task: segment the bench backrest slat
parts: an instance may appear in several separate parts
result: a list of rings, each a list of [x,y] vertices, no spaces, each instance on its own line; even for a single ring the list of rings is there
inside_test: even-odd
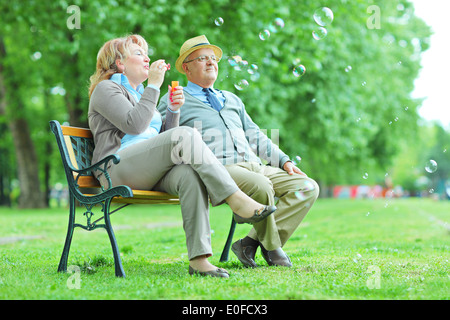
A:
[[[89,129],[85,128],[74,127],[61,125],[61,129],[64,137],[64,141],[68,151],[72,166],[77,169],[83,169],[91,166],[91,162],[94,148],[93,136],[91,131]],[[97,179],[92,175],[88,176],[80,176],[78,180],[78,185],[82,188],[99,188],[100,185]],[[74,174],[74,178],[76,178],[76,174]]]
[[[78,169],[82,169],[86,168],[90,166],[94,148],[93,136],[89,129],[72,127],[65,126],[61,126],[62,131],[64,136],[65,142],[69,152],[69,155],[72,161],[72,165]]]
[[[71,136],[82,137],[86,138],[93,139],[93,137],[92,133],[89,129],[85,128],[74,127],[61,125],[61,128],[64,136]]]

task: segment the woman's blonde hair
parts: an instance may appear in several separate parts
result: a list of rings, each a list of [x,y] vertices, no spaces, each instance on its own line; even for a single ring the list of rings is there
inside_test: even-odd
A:
[[[146,52],[148,52],[148,45],[146,41],[142,36],[134,34],[124,37],[113,39],[105,43],[99,51],[97,57],[96,72],[90,77],[89,98],[97,85],[97,84],[104,80],[110,79],[113,74],[120,72],[116,64],[116,59],[125,60],[130,54],[130,47],[133,43],[138,45]]]

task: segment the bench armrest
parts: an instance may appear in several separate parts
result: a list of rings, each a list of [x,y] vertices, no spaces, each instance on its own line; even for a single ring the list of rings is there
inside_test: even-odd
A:
[[[102,192],[108,190],[112,188],[112,183],[108,172],[107,171],[108,165],[112,160],[113,164],[117,164],[120,162],[120,158],[118,154],[114,154],[106,157],[94,164],[89,167],[82,169],[76,169],[72,168],[73,172],[77,173],[77,177],[76,177],[75,181],[78,185],[78,180],[80,176],[83,176],[90,175],[94,174],[94,177],[97,177],[94,173],[96,171],[100,171],[105,177],[108,183],[108,187],[106,189],[101,185]]]
[[[89,155],[89,146],[84,145],[80,150],[82,155],[83,153],[88,161],[82,160],[83,164],[73,165],[72,161],[78,161],[75,157],[73,147],[70,141],[66,141],[65,137],[74,137],[88,139],[93,139],[92,134],[88,129],[72,127],[64,127],[69,130],[64,134],[61,126],[57,120],[51,120],[49,124],[51,129],[55,136],[60,153],[70,192],[70,194],[82,203],[97,203],[109,199],[115,196],[128,197],[133,197],[132,189],[127,186],[120,186],[112,187],[112,183],[109,175],[107,169],[111,162],[117,165],[120,161],[119,155],[110,155],[94,164],[87,167],[86,165],[91,163],[92,155],[92,151]],[[80,191],[80,185],[84,185],[79,181],[81,176],[87,176],[92,177],[95,170],[100,170],[105,176],[108,183],[107,189],[101,186],[102,193],[91,196],[87,196]],[[88,149],[88,154],[84,153],[84,149]],[[78,166],[85,167],[79,170]],[[71,150],[72,154],[68,151]]]

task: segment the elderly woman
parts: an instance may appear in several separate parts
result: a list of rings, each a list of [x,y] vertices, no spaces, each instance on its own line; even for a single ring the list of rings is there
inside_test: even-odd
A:
[[[234,212],[236,221],[240,223],[256,223],[264,219],[277,209],[273,206],[265,206],[251,199],[240,190],[223,166],[205,144],[197,131],[189,127],[178,127],[180,109],[185,101],[182,87],[169,88],[170,93],[167,103],[167,115],[164,122],[156,107],[165,74],[170,66],[163,60],[158,60],[150,64],[150,59],[147,54],[148,45],[144,38],[138,35],[131,35],[106,42],[98,53],[96,71],[90,78],[91,83],[89,90],[90,100],[88,116],[90,128],[94,137],[95,147],[92,161],[95,162],[111,154],[118,154],[121,160],[119,164],[110,166],[108,170],[113,185],[127,185],[134,189],[162,191],[179,196],[189,258],[189,273],[218,277],[229,277],[228,272],[211,264],[208,259],[212,254],[210,238],[209,209],[209,198],[213,206],[226,202]],[[106,186],[106,180],[101,173],[96,173],[97,179]],[[147,86],[142,84],[147,80]]]

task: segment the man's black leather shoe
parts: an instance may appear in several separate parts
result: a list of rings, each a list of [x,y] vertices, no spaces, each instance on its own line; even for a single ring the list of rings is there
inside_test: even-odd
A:
[[[285,252],[280,248],[273,250],[267,251],[261,244],[261,252],[264,258],[270,266],[280,266],[291,267],[292,265],[291,261]]]
[[[231,248],[232,251],[243,264],[246,267],[254,268],[258,267],[258,266],[255,261],[255,256],[258,246],[243,246],[242,241],[242,239],[240,239],[234,243],[233,244]]]

